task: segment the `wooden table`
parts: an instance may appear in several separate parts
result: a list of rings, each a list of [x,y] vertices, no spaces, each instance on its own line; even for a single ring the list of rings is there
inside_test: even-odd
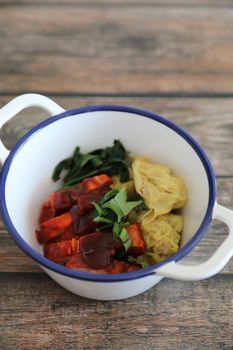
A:
[[[233,209],[233,3],[229,0],[169,0],[160,1],[118,0],[18,0],[0,0],[0,106],[23,92],[39,92],[49,96],[65,108],[70,108],[92,104],[120,104],[136,106],[163,114],[192,133],[206,151],[216,171],[219,203]],[[30,259],[22,253],[9,236],[1,221],[0,244],[0,350],[29,349],[126,349],[130,350],[153,349],[212,349],[233,349],[233,258],[218,275],[207,280],[198,282],[183,282],[165,279],[155,287],[141,295],[127,300],[108,302],[101,302],[84,299],[68,292],[56,284]],[[29,129],[47,116],[38,109],[30,109],[21,113],[2,128],[1,136],[9,148]],[[193,263],[206,260],[220,244],[228,233],[226,226],[215,221],[201,243],[186,260]]]

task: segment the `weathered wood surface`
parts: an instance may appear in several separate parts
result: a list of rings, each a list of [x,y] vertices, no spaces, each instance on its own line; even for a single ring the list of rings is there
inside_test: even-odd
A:
[[[5,4],[1,6],[0,17],[1,28],[0,35],[1,44],[0,65],[0,92],[12,91],[42,90],[48,92],[107,93],[184,93],[233,93],[233,7],[224,5],[220,6],[182,6],[178,1],[179,7],[174,1],[172,6],[161,6],[157,3],[123,4],[113,7],[110,1],[102,6],[86,5],[83,1],[82,6],[73,2],[68,6],[65,2],[59,6],[55,3],[50,6],[37,2],[29,6],[14,2],[14,6]]]
[[[232,0],[222,0],[221,2],[218,0],[162,0],[164,1],[158,0],[146,0],[142,2],[141,0],[84,0],[24,0],[0,0],[0,4],[7,6],[30,5],[49,5],[47,6],[54,5],[74,6],[87,5],[97,6],[104,5],[117,5],[121,6],[122,5],[127,6],[131,5],[133,6],[137,5],[146,6],[155,6],[159,7],[166,6],[172,7],[173,6],[177,7],[181,6],[184,7],[189,6],[194,7],[199,6],[197,7],[214,6],[218,6],[223,8],[227,6],[232,6]]]
[[[232,275],[221,275],[207,281],[189,283],[165,280],[149,291],[132,299],[114,302],[100,302],[81,298],[67,292],[44,275],[1,275],[0,314],[0,343],[3,349],[28,349],[72,349],[89,350],[98,349],[135,350],[154,349],[174,350],[211,349],[215,350],[232,349],[233,341],[233,332],[232,313],[233,309],[232,296]]]
[[[123,104],[147,109],[166,116],[188,130],[205,149],[213,165],[217,176],[218,196],[219,203],[233,209],[233,2],[229,0],[163,0],[111,0],[0,0],[0,107],[20,93],[38,91],[49,95],[66,109],[92,104]],[[99,302],[83,299],[64,290],[47,277],[33,261],[24,255],[11,239],[0,220],[0,350],[29,349],[94,349],[139,350],[164,349],[233,350],[233,258],[217,276],[201,282],[183,282],[166,279],[149,291],[132,299],[115,302]],[[3,128],[0,135],[9,149],[29,129],[46,117],[46,113],[34,108],[21,113]],[[209,257],[227,235],[228,231],[225,225],[216,222],[212,224],[207,235],[185,261],[191,263],[203,261]]]

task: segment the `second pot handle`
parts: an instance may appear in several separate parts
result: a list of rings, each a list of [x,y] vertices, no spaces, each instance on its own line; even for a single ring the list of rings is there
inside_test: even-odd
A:
[[[3,125],[18,113],[24,109],[28,107],[38,107],[43,109],[52,115],[56,115],[64,112],[64,109],[49,98],[39,94],[28,93],[30,94],[24,94],[19,96],[15,98],[3,107],[0,110],[0,130]],[[5,147],[0,138],[0,160],[2,164],[3,164],[9,154],[10,151]]]
[[[229,234],[220,246],[209,259],[205,262],[195,265],[184,265],[179,262],[171,262],[166,264],[155,270],[156,274],[158,274],[164,277],[187,281],[200,280],[208,278],[216,274],[223,268],[233,255],[233,211],[220,205],[216,204],[215,205],[213,214],[213,218],[215,218],[226,223],[229,228]]]

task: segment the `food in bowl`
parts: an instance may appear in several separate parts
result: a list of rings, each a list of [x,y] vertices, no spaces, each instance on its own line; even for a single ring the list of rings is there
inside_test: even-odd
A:
[[[169,168],[163,165],[154,163],[144,157],[131,157],[119,140],[115,140],[113,146],[95,150],[86,154],[80,153],[80,147],[76,147],[72,157],[63,160],[55,167],[52,178],[57,182],[63,174],[62,188],[56,192],[51,193],[48,199],[42,206],[39,221],[40,226],[36,233],[36,237],[40,244],[44,244],[43,248],[45,257],[69,268],[98,273],[116,273],[131,272],[161,261],[167,258],[178,251],[183,225],[183,218],[181,214],[173,211],[183,207],[187,200],[187,191],[185,183],[181,178],[174,175]]]
[[[0,140],[0,157],[3,163],[0,180],[1,199],[0,204],[2,217],[8,231],[16,243],[24,252],[38,263],[49,276],[66,289],[81,296],[93,299],[104,300],[113,300],[122,299],[134,296],[147,290],[159,282],[163,277],[167,277],[185,281],[201,280],[212,276],[219,272],[231,258],[233,253],[233,226],[232,211],[218,204],[216,193],[216,181],[213,169],[209,160],[201,146],[187,132],[171,121],[152,112],[126,106],[88,106],[66,111],[47,97],[35,94],[27,94],[17,97],[1,109],[1,126],[24,108],[33,106],[40,107],[50,113],[53,117],[39,124],[31,130],[9,151]],[[111,144],[116,134],[133,154],[141,154],[143,144],[143,153],[153,160],[162,164],[167,164],[176,173],[183,177],[188,187],[188,201],[183,210],[184,222],[181,241],[179,245],[179,251],[161,262],[129,273],[106,274],[91,273],[77,269],[68,268],[63,264],[56,263],[44,257],[43,249],[32,232],[36,230],[41,205],[50,192],[61,188],[60,184],[51,182],[51,174],[56,164],[62,159],[67,157],[75,147],[78,139],[84,149],[93,149]],[[189,265],[182,263],[183,258],[191,252],[205,235],[210,224],[215,217],[226,224],[229,229],[229,234],[207,261]],[[20,198],[20,204],[14,198]],[[170,213],[178,213],[176,209]],[[27,166],[33,163],[33,167]]]

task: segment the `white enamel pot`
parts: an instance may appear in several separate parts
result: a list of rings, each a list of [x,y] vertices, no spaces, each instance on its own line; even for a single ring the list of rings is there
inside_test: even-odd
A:
[[[53,116],[32,129],[15,145],[11,151],[7,150],[0,139],[0,158],[3,165],[0,178],[0,205],[2,217],[8,231],[18,246],[28,255],[37,262],[48,275],[63,287],[72,292],[88,298],[102,300],[113,300],[131,297],[143,292],[156,284],[164,277],[168,277],[181,280],[199,280],[207,278],[219,272],[233,255],[233,212],[217,204],[215,178],[212,167],[205,153],[195,140],[184,130],[165,118],[150,112],[129,107],[121,106],[92,106],[66,111],[48,98],[37,94],[25,94],[14,99],[0,110],[0,128],[17,113],[27,107],[39,107],[49,112]],[[135,272],[112,275],[95,274],[68,269],[50,261],[43,256],[42,247],[38,244],[34,232],[37,226],[40,207],[50,193],[60,185],[51,181],[51,175],[55,165],[62,159],[71,155],[76,145],[80,145],[83,152],[111,145],[114,139],[120,139],[127,149],[136,155],[145,155],[160,163],[165,164],[184,179],[188,187],[189,199],[184,211],[184,230],[182,236],[182,243],[179,252],[163,262]],[[229,226],[229,235],[212,256],[204,263],[189,266],[182,264],[182,258],[194,248],[205,234],[209,225],[213,218],[221,220]]]

